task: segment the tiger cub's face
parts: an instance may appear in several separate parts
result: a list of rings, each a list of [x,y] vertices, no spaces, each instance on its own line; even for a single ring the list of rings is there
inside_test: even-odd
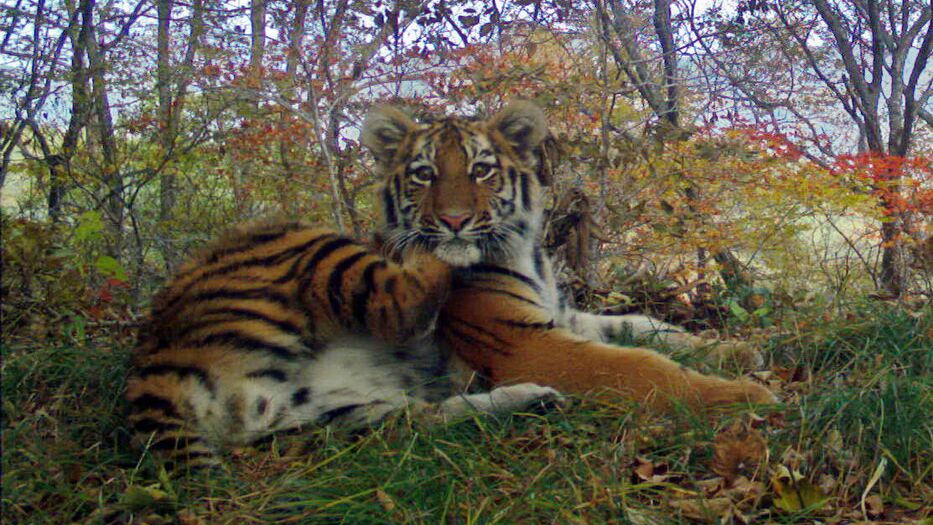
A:
[[[522,246],[534,241],[540,227],[543,210],[543,186],[548,183],[548,172],[542,164],[542,144],[549,136],[543,112],[529,102],[515,102],[485,122],[448,118],[425,124],[416,123],[398,109],[386,106],[372,109],[364,124],[360,140],[371,150],[384,177],[381,195],[384,217],[384,235],[387,249],[398,254],[414,246],[433,251],[438,257],[455,266],[465,266],[519,255]]]

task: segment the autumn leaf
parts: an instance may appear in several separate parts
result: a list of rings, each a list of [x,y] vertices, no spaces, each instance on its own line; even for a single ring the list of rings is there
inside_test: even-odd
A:
[[[672,477],[666,464],[655,464],[651,461],[641,457],[637,457],[633,466],[633,470],[637,481],[658,482],[663,482]]]
[[[696,498],[677,500],[672,500],[668,502],[669,506],[679,511],[684,516],[689,518],[711,523],[715,523],[720,522],[720,518],[729,513],[732,509],[733,505],[729,497],[716,497],[708,499]]]
[[[744,471],[756,469],[767,457],[768,453],[767,442],[758,430],[751,428],[746,428],[742,423],[736,423],[718,434],[714,439],[714,453],[711,466],[712,471],[726,479],[730,483]]]
[[[775,493],[773,498],[775,506],[787,512],[798,512],[805,509],[814,510],[821,509],[830,498],[797,471],[792,471],[782,464],[771,479],[773,489]]]
[[[147,487],[136,485],[130,485],[123,494],[121,501],[126,507],[132,510],[137,510],[158,505],[164,503],[168,502],[172,499],[168,493],[155,487]]]

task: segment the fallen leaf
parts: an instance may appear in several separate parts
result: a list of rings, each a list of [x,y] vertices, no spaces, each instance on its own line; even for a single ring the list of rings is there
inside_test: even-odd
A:
[[[671,477],[667,465],[663,464],[656,465],[651,461],[641,457],[637,457],[633,466],[634,473],[639,481],[660,482],[666,481]]]
[[[872,517],[876,517],[882,515],[884,512],[884,506],[881,497],[876,494],[865,498],[865,505],[868,515]]]
[[[765,492],[765,484],[759,481],[753,481],[744,476],[738,476],[733,482],[731,487],[725,490],[724,493],[729,496],[738,504],[747,501],[758,500]]]
[[[145,487],[137,485],[131,485],[126,489],[120,501],[127,507],[131,509],[136,510],[156,505],[170,500],[168,492],[152,487]]]
[[[386,511],[391,512],[395,510],[396,506],[394,500],[384,491],[380,489],[375,491],[375,496],[377,500],[380,504]]]
[[[177,513],[177,518],[180,525],[206,525],[206,522],[199,516],[194,512],[189,509],[183,509]]]
[[[776,507],[788,512],[796,512],[806,509],[814,510],[822,508],[830,498],[797,471],[791,471],[785,465],[780,465],[771,480],[775,494],[773,499]]]
[[[706,496],[713,496],[722,490],[725,486],[725,481],[721,476],[709,479],[696,481],[695,484]]]
[[[690,499],[670,500],[668,503],[671,507],[678,510],[686,517],[711,523],[719,522],[721,517],[730,512],[732,505],[731,500],[727,497],[715,497],[717,498],[704,499],[700,498]]]
[[[744,471],[756,469],[767,457],[768,451],[767,444],[763,436],[758,430],[746,427],[739,422],[717,434],[714,440],[714,453],[711,466],[712,471],[722,476],[730,483]]]

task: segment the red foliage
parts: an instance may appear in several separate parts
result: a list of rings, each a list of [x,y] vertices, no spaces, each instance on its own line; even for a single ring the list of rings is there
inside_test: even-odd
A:
[[[919,157],[904,157],[869,152],[853,155],[838,156],[832,166],[834,174],[852,176],[868,184],[888,215],[907,213],[915,213],[926,216],[933,216],[933,169],[929,158]]]

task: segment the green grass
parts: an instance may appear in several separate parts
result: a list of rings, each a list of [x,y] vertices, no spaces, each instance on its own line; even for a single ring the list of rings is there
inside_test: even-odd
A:
[[[475,417],[452,425],[428,427],[410,422],[404,415],[354,439],[332,435],[324,428],[298,436],[278,436],[272,443],[231,453],[226,471],[166,476],[153,461],[130,448],[122,417],[122,390],[126,367],[126,344],[48,345],[4,344],[2,369],[3,523],[568,523],[713,523],[732,511],[717,507],[726,492],[709,493],[717,481],[713,460],[722,429],[735,423],[755,426],[767,442],[768,458],[756,467],[746,465],[725,502],[754,523],[805,523],[863,519],[860,506],[863,492],[879,496],[885,510],[869,519],[906,522],[929,519],[924,503],[933,500],[931,453],[933,308],[917,313],[876,305],[829,319],[803,315],[765,345],[773,359],[772,371],[758,374],[785,398],[784,409],[753,415],[735,412],[710,420],[693,415],[655,416],[626,404],[580,399],[568,408],[496,419]],[[781,466],[800,474],[799,487],[816,486],[829,501],[818,509],[780,510],[772,479]],[[653,463],[655,476],[638,475],[635,464]],[[743,492],[741,478],[758,488]]]

